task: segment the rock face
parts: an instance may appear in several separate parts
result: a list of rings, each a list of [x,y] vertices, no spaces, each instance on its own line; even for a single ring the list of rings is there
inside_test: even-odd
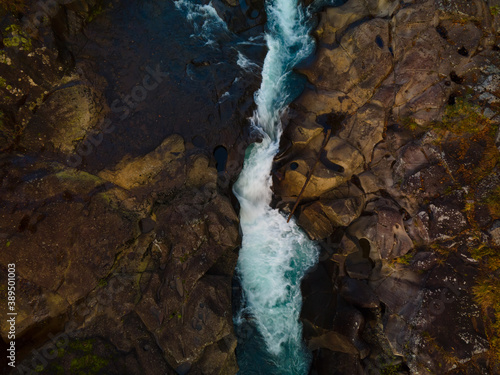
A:
[[[311,84],[292,105],[287,118],[279,158],[275,160],[274,188],[279,208],[289,212],[298,199],[297,222],[312,239],[320,240],[323,249],[320,265],[305,279],[303,319],[306,339],[314,355],[312,373],[359,374],[384,373],[435,374],[457,374],[465,368],[482,374],[499,372],[498,365],[487,358],[498,358],[498,350],[491,338],[499,334],[490,324],[495,305],[486,301],[480,285],[497,285],[498,280],[493,271],[498,250],[496,194],[499,153],[496,136],[499,123],[500,92],[496,77],[500,64],[498,53],[498,5],[477,1],[404,1],[350,0],[340,7],[327,9],[321,13],[316,31],[318,47],[314,62],[301,70]],[[316,284],[324,300],[317,298]],[[330,280],[331,286],[328,292],[326,280]]]
[[[24,135],[24,143],[26,147],[33,151],[39,151],[39,147],[51,147],[59,152],[69,154],[74,150],[76,141],[83,138],[89,131],[97,125],[98,119],[106,112],[101,103],[103,98],[90,87],[82,84],[78,84],[65,88],[61,88],[54,92],[49,94],[46,99],[40,106],[31,120]],[[66,103],[62,107],[61,103]]]
[[[16,323],[17,367],[23,373],[190,374],[235,374],[238,370],[235,355],[236,339],[232,323],[232,279],[240,241],[238,217],[232,202],[231,185],[241,168],[248,139],[245,130],[259,76],[236,65],[237,52],[233,47],[207,48],[207,35],[193,35],[195,27],[172,2],[86,1],[45,3],[28,1],[23,13],[1,12],[3,44],[0,53],[0,181],[0,238],[1,242],[0,269],[2,302],[6,297],[7,264],[16,263],[17,287]],[[231,32],[258,36],[266,19],[262,1],[254,1],[242,7],[238,2],[214,1],[213,7],[226,20]],[[263,46],[254,45],[240,49],[257,63],[266,54]],[[217,165],[213,152],[219,146],[229,154],[223,166]],[[0,322],[2,350],[7,342],[8,322]],[[0,309],[6,315],[5,303]]]
[[[2,47],[0,54],[0,242],[0,280],[7,280],[9,263],[16,263],[16,337],[19,371],[52,374],[235,374],[238,370],[235,355],[237,340],[232,328],[231,282],[240,242],[236,205],[230,188],[240,169],[249,137],[244,131],[259,81],[257,72],[237,67],[238,51],[222,42],[231,36],[196,33],[196,20],[181,18],[173,2],[89,0],[66,2],[42,9],[46,17],[36,19],[41,3],[28,0],[26,10],[3,14]],[[276,205],[288,213],[300,197],[296,213],[299,225],[322,246],[321,261],[303,283],[304,305],[302,315],[305,338],[314,358],[311,374],[500,374],[496,336],[498,308],[493,290],[500,290],[498,267],[500,196],[498,111],[500,103],[499,1],[402,0],[348,0],[343,6],[322,10],[315,33],[318,41],[316,59],[301,70],[310,84],[287,112],[280,156],[276,160],[273,175]],[[234,34],[257,37],[263,30],[265,15],[262,1],[213,0],[212,5]],[[254,61],[261,61],[266,51],[261,45],[251,44],[238,47]],[[228,151],[224,167],[218,166],[213,153],[218,146]],[[8,326],[6,320],[0,322],[4,352]],[[4,281],[0,283],[2,301],[8,297]],[[0,311],[5,317],[7,305],[1,304]]]
[[[141,158],[120,164],[121,169],[101,172],[103,178],[52,163],[32,163],[29,158],[21,157],[4,162],[4,170],[9,162],[18,166],[17,175],[12,171],[3,178],[2,236],[8,247],[0,257],[2,264],[16,263],[18,279],[17,331],[20,337],[29,337],[30,329],[49,322],[43,337],[59,329],[72,346],[83,340],[95,340],[96,336],[105,337],[113,347],[129,356],[138,353],[132,361],[140,368],[150,368],[149,373],[174,373],[175,369],[214,373],[233,373],[236,368],[234,353],[236,342],[232,327],[231,294],[231,279],[237,256],[234,250],[239,246],[238,218],[228,198],[218,190],[216,170],[204,155],[189,159],[184,151],[184,142],[181,136],[172,136],[164,141],[157,149]],[[74,363],[63,358],[46,364],[47,372]],[[111,359],[98,346],[94,345],[93,356]],[[169,171],[176,180],[168,184],[156,177],[162,176],[167,180]],[[28,358],[23,365],[29,368],[35,359]],[[79,352],[70,353],[71,358],[77,359]],[[7,326],[2,322],[2,332],[7,332]],[[155,165],[156,157],[165,163]],[[105,371],[116,371],[110,364]],[[6,268],[2,268],[2,275],[7,277]],[[136,184],[140,175],[141,185]],[[151,360],[157,364],[146,364]]]

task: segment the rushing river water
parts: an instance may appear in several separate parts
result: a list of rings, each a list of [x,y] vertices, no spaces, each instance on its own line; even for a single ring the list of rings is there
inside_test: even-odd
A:
[[[297,88],[302,86],[291,69],[310,54],[315,46],[310,36],[306,13],[295,0],[274,0],[267,3],[268,20],[266,38],[268,50],[263,66],[261,87],[255,95],[257,108],[251,120],[251,126],[262,134],[262,142],[251,145],[247,151],[243,169],[234,187],[234,192],[240,203],[240,220],[243,238],[238,260],[237,273],[242,289],[242,306],[235,319],[236,331],[250,333],[240,339],[237,354],[241,374],[307,374],[311,361],[302,341],[302,329],[299,319],[302,303],[300,284],[305,272],[316,263],[318,249],[292,221],[288,224],[285,215],[269,206],[272,196],[270,175],[273,159],[278,151],[281,132],[280,116],[287,105],[297,94]]]
[[[296,0],[267,0],[266,6],[267,20],[265,39],[268,50],[262,67],[260,88],[255,94],[256,109],[250,121],[251,128],[260,134],[261,141],[253,144],[247,149],[243,169],[233,189],[240,204],[240,223],[243,236],[237,267],[237,280],[241,288],[234,324],[238,335],[237,357],[241,375],[257,374],[270,375],[307,375],[310,365],[310,354],[305,347],[302,335],[302,326],[299,320],[302,304],[300,284],[307,270],[317,262],[318,254],[317,246],[300,230],[293,220],[288,223],[284,214],[270,207],[272,192],[271,170],[274,156],[278,153],[281,133],[281,116],[288,105],[303,89],[304,79],[293,72],[293,68],[311,54],[314,48],[314,41],[310,34],[310,13]],[[242,44],[241,38],[231,34],[211,4],[198,4],[185,0],[177,0],[176,7],[187,14],[187,18],[193,25],[195,36],[204,40],[208,48],[223,39]],[[237,64],[245,71],[261,68],[238,52]]]

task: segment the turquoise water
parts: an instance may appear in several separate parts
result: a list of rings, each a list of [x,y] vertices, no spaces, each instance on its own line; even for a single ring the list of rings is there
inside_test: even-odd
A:
[[[250,121],[251,128],[261,135],[262,141],[251,145],[246,151],[244,167],[233,190],[240,203],[240,223],[243,236],[236,272],[239,293],[235,298],[240,307],[233,318],[238,339],[236,353],[241,374],[284,375],[304,375],[308,373],[311,359],[302,339],[302,327],[299,320],[302,304],[300,285],[306,271],[316,263],[318,258],[318,249],[297,226],[293,220],[288,223],[285,215],[270,207],[272,192],[271,170],[274,156],[278,153],[282,128],[280,118],[287,106],[303,89],[305,79],[294,73],[293,68],[313,53],[314,41],[310,36],[310,15],[297,0],[268,0],[266,5],[267,21],[265,39],[268,50],[262,68],[262,79],[260,88],[255,94],[256,109]],[[200,3],[196,0],[179,0],[174,3],[193,26],[192,37],[201,40],[209,49],[224,45],[232,45],[238,52],[237,64],[244,71],[257,72],[261,67],[242,54],[238,46],[246,41],[230,32],[211,4]],[[317,10],[320,0],[312,7]]]
[[[242,290],[242,307],[234,318],[235,328],[239,337],[237,356],[241,374],[264,374],[268,375],[307,374],[310,364],[310,356],[305,347],[302,338],[302,328],[299,319],[302,303],[300,284],[305,272],[317,262],[318,252],[316,245],[298,228],[293,220],[289,224],[283,214],[269,206],[272,196],[270,175],[273,159],[279,149],[279,142],[282,131],[280,117],[287,105],[297,94],[297,77],[291,69],[312,53],[315,44],[309,34],[308,15],[295,0],[274,0],[267,3],[268,20],[266,38],[268,50],[263,66],[261,87],[254,96],[257,108],[251,120],[251,126],[262,135],[262,142],[251,145],[247,150],[243,169],[234,187],[234,192],[240,203],[240,220],[243,237],[237,267],[237,274]]]

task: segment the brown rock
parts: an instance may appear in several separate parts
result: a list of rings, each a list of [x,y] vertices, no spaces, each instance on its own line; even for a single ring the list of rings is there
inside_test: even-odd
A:
[[[106,189],[104,181],[93,175],[68,169],[56,164],[30,163],[16,172],[26,176],[22,179],[17,179],[14,174],[4,179],[4,183],[17,187],[2,196],[5,203],[0,212],[2,218],[2,231],[8,240],[8,247],[0,255],[0,264],[17,263],[16,272],[19,278],[18,303],[16,307],[18,313],[17,324],[17,332],[21,338],[23,332],[37,323],[64,314],[68,307],[85,296],[96,287],[100,279],[105,278],[112,268],[117,254],[122,244],[137,235],[134,225],[138,219],[134,213],[122,209],[111,202],[112,195]],[[12,214],[13,208],[18,206],[21,201],[25,208]],[[23,163],[22,159],[17,162]]]
[[[194,289],[190,293],[190,303],[167,319],[159,328],[159,342],[165,350],[170,363],[182,364],[188,361],[193,362],[201,356],[205,347],[222,339],[232,333],[232,318],[231,311],[223,308],[231,306],[230,300],[231,296],[229,284],[222,277],[208,276],[198,282]],[[156,326],[147,328],[156,330]]]
[[[346,278],[344,281],[340,290],[340,295],[347,301],[351,303],[355,306],[363,308],[375,308],[379,307],[380,302],[378,298],[371,289],[366,283],[362,281],[349,278]]]
[[[328,349],[332,351],[345,353],[352,354],[357,354],[358,352],[356,348],[346,337],[339,333],[330,331],[320,336],[309,339],[309,350],[316,350],[320,348],[324,348]]]
[[[375,269],[372,274],[369,284],[374,292],[382,302],[386,305],[390,312],[400,315],[406,320],[413,317],[420,303],[422,276],[412,271],[406,269],[394,270],[390,270],[384,266],[379,270]]]
[[[102,105],[103,99],[89,86],[80,84],[58,90],[51,94],[38,110],[31,120],[27,127],[24,138],[24,143],[31,149],[38,149],[44,144],[50,143],[57,150],[63,153],[68,154],[74,151],[76,141],[83,138],[89,130],[96,126],[97,123],[104,113],[105,109]],[[45,119],[50,118],[50,122]]]
[[[489,233],[493,242],[496,246],[500,246],[500,221],[495,221],[489,230]]]
[[[332,234],[335,227],[343,226],[347,226],[359,216],[363,207],[360,203],[360,200],[356,198],[348,198],[346,199],[327,199],[317,201],[302,208],[299,218],[299,225],[304,228],[311,238],[318,239],[325,238]]]
[[[363,216],[348,227],[348,232],[360,239],[364,238],[368,240],[371,245],[370,256],[374,261],[378,258],[376,254],[383,259],[391,259],[395,257],[399,257],[405,254],[414,246],[406,231],[401,216],[397,210],[383,206],[377,209],[378,214],[371,216]]]
[[[368,257],[364,257],[360,251],[352,253],[347,256],[345,262],[345,267],[346,271],[350,278],[357,279],[368,279],[370,275],[373,268],[372,261]]]
[[[379,85],[389,73],[392,68],[391,55],[387,48],[379,48],[375,42],[375,36],[379,35],[386,47],[388,43],[388,22],[381,19],[375,19],[364,23],[358,27],[347,31],[340,39],[340,46],[331,50],[326,48],[320,49],[317,54],[317,60],[311,67],[303,72],[314,85],[320,90],[339,91],[350,97],[361,107],[373,94],[373,88]]]
[[[316,240],[323,239],[329,237],[333,232],[334,228],[332,224],[328,218],[325,214],[323,210],[322,204],[316,202],[311,205],[304,208],[301,212],[298,220],[298,224],[304,229],[311,239]]]
[[[157,149],[147,155],[133,159],[124,159],[116,166],[114,171],[103,171],[99,173],[100,177],[109,181],[128,190],[136,188],[142,185],[154,183],[158,178],[161,172],[167,170],[176,171],[182,168],[180,160],[183,156],[184,150],[184,141],[180,135],[174,135],[165,139]]]
[[[354,115],[348,119],[345,126],[339,134],[339,137],[347,141],[361,151],[366,164],[370,162],[372,158],[372,153],[374,146],[383,139],[382,137],[386,124],[386,110],[382,107],[372,104],[366,104]]]

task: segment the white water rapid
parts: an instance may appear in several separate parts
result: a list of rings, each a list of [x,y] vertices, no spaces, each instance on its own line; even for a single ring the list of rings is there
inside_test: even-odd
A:
[[[267,7],[268,20],[266,38],[268,50],[263,66],[261,87],[255,95],[257,108],[251,120],[251,126],[262,134],[262,142],[251,145],[247,150],[243,169],[234,187],[234,192],[240,203],[240,221],[243,237],[237,267],[237,271],[243,292],[242,309],[235,319],[235,325],[250,324],[256,328],[254,337],[246,337],[243,349],[238,351],[238,359],[241,374],[289,374],[306,375],[311,361],[302,341],[302,328],[299,319],[302,303],[300,284],[305,272],[317,262],[318,254],[317,248],[296,225],[293,219],[288,224],[285,215],[270,207],[272,195],[271,169],[274,157],[279,149],[279,143],[282,130],[280,118],[287,105],[294,95],[293,68],[311,53],[314,46],[307,24],[307,14],[296,0],[268,0]],[[262,358],[261,350],[268,351]]]

